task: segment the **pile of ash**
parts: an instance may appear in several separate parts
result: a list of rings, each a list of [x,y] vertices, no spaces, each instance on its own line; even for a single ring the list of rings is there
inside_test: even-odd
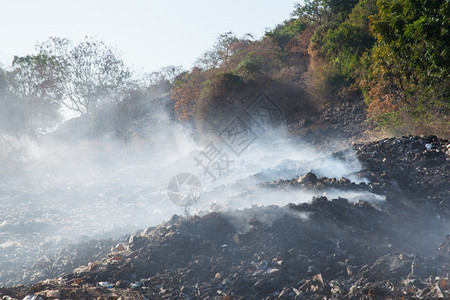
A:
[[[261,189],[294,189],[318,191],[324,188],[369,192],[384,196],[385,200],[373,204],[363,200],[351,202],[343,198],[328,199],[324,196],[313,197],[308,203],[290,204],[284,207],[270,206],[220,212],[188,217],[173,216],[171,220],[124,237],[116,241],[97,241],[89,256],[83,253],[83,259],[75,260],[80,250],[75,246],[58,256],[60,274],[54,271],[56,259],[50,258],[47,264],[37,265],[35,270],[52,278],[31,285],[0,288],[0,295],[7,299],[52,299],[56,298],[89,299],[95,298],[106,299],[276,299],[280,298],[309,299],[425,299],[450,297],[450,234],[448,174],[449,143],[434,137],[404,137],[355,145],[354,150],[365,167],[357,176],[368,178],[370,182],[357,184],[345,178],[338,179],[321,177],[309,172],[291,180],[281,180],[260,184]],[[61,262],[74,260],[80,264],[71,271],[66,271]],[[335,155],[344,160],[347,152],[340,152]]]

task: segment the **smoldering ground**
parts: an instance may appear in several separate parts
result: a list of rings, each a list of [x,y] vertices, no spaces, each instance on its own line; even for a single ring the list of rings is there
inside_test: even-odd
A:
[[[188,172],[196,175],[202,183],[203,193],[196,206],[191,209],[191,213],[202,213],[218,210],[248,208],[254,205],[282,205],[309,201],[314,192],[259,192],[256,185],[262,182],[297,177],[311,170],[322,176],[341,178],[345,176],[358,182],[364,179],[352,176],[362,167],[355,158],[344,161],[334,158],[328,153],[319,153],[305,143],[289,136],[284,129],[270,129],[256,139],[239,156],[224,148],[220,150],[229,152],[230,165],[212,178],[194,159],[204,153],[207,143],[197,143],[191,130],[171,120],[162,109],[142,118],[148,122],[143,130],[152,140],[138,139],[125,143],[110,136],[94,138],[68,136],[63,134],[80,127],[64,128],[37,141],[23,140],[13,145],[22,152],[21,159],[15,159],[14,171],[4,172],[1,183],[1,231],[2,265],[31,266],[42,256],[49,255],[65,244],[83,239],[117,237],[140,228],[158,224],[176,214],[183,214],[183,208],[175,206],[167,197],[167,185],[171,178],[181,172]],[[351,197],[347,192],[334,192],[333,196]],[[76,120],[72,120],[72,125],[77,125]],[[240,193],[249,194],[244,197]]]
[[[292,203],[297,204],[310,201],[313,196],[326,196],[330,199],[342,197],[354,202],[365,200],[375,205],[383,205],[385,197],[369,190],[349,188],[353,184],[358,185],[370,182],[362,174],[363,167],[352,150],[348,149],[338,155],[330,150],[319,151],[298,138],[290,135],[283,126],[277,128],[256,126],[250,130],[256,135],[242,148],[234,150],[223,136],[199,136],[188,126],[182,126],[169,115],[163,101],[154,105],[144,114],[135,116],[132,120],[119,120],[120,126],[113,122],[115,111],[106,109],[99,117],[102,122],[94,120],[73,119],[38,140],[27,139],[15,140],[10,149],[18,149],[19,155],[5,158],[3,166],[15,166],[3,169],[0,185],[1,191],[0,228],[1,266],[20,273],[45,258],[50,256],[69,243],[96,238],[120,237],[138,229],[156,225],[176,214],[184,214],[185,207],[176,207],[169,199],[167,193],[168,184],[173,177],[182,172],[195,175],[201,181],[202,195],[190,209],[190,213],[202,215],[215,211],[223,212],[231,221],[239,232],[247,232],[255,220],[268,225],[285,216],[294,216],[282,206]],[[318,177],[347,181],[341,188],[306,188],[296,180],[310,171]],[[212,150],[218,150],[223,159],[221,169],[209,164],[207,159]],[[0,278],[1,283],[10,285],[24,280],[10,275]],[[294,213],[296,219],[307,220],[309,215],[305,213]],[[103,130],[107,134],[93,135],[92,129]],[[278,188],[286,183],[294,188]],[[268,215],[264,207],[270,207],[272,214]],[[435,233],[436,238],[440,238],[442,231]],[[33,282],[33,277],[27,277],[26,282]],[[270,188],[270,183],[277,183],[275,188]],[[227,126],[236,119],[231,118]]]

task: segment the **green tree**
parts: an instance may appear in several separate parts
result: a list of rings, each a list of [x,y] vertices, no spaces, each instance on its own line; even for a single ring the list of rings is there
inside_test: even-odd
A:
[[[254,54],[255,53],[248,53],[244,59],[240,62],[236,68],[236,73],[248,79],[255,79],[259,76],[263,74],[264,74],[264,65],[262,57]]]
[[[400,113],[406,113],[419,123],[433,122],[443,116],[448,115],[450,94],[449,72],[450,62],[450,2],[446,0],[427,0],[423,1],[409,0],[381,0],[377,2],[379,13],[373,16],[371,28],[377,40],[370,57],[370,67],[362,85],[369,103],[369,108],[373,116],[380,118],[393,117],[398,118]]]
[[[376,0],[361,0],[354,7],[344,22],[340,23],[338,27],[328,29],[326,33],[322,38],[320,42],[322,46],[320,50],[323,55],[326,62],[329,66],[329,70],[333,70],[327,74],[336,79],[332,82],[337,90],[353,85],[358,81],[362,71],[364,55],[373,47],[375,40],[371,34],[369,26],[369,17],[377,12],[376,4]]]
[[[292,19],[283,22],[283,23],[277,26],[272,30],[266,32],[264,36],[271,38],[276,41],[282,51],[288,43],[288,42],[297,37],[299,33],[306,29],[307,25],[302,19]]]
[[[177,66],[169,65],[158,70],[150,73],[146,73],[141,76],[139,85],[144,89],[148,90],[152,96],[159,96],[169,92],[173,86],[173,84],[178,76],[185,71],[182,66]]]
[[[318,26],[334,21],[339,23],[345,20],[351,11],[358,1],[359,0],[305,0],[302,5],[299,3],[295,4],[295,9],[292,15],[309,24]]]
[[[326,6],[324,0],[304,0],[303,4],[297,3],[294,5],[295,9],[291,16],[296,17],[309,24],[321,25],[326,21],[329,14]]]
[[[41,54],[37,55],[29,55],[25,57],[15,57],[13,61],[11,70],[3,70],[2,98],[1,113],[3,122],[1,126],[8,134],[17,135],[25,134],[35,136],[46,132],[48,128],[54,126],[59,119],[59,100],[61,95],[58,91],[58,84],[60,73],[56,70],[62,70],[56,60],[51,57]],[[54,71],[49,72],[50,68]]]
[[[220,67],[224,67],[226,68],[229,63],[231,58],[240,51],[250,44],[253,38],[250,34],[246,34],[241,38],[237,37],[233,32],[226,32],[218,36],[212,50],[206,52],[197,60],[196,65],[203,69],[215,69]]]
[[[62,106],[82,114],[92,114],[102,103],[115,102],[123,98],[132,84],[132,74],[115,50],[108,46],[104,42],[86,38],[76,45],[69,40],[60,38],[50,38],[45,42],[37,46],[38,54],[24,57],[16,57],[13,64],[15,68],[14,72],[21,76],[27,72],[35,72],[28,78],[37,82],[26,86],[32,90],[23,93],[42,94],[54,101],[58,101]]]

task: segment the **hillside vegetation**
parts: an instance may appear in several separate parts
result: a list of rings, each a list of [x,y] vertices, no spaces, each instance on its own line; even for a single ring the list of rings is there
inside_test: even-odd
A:
[[[261,92],[269,93],[278,106],[285,111],[288,122],[297,122],[302,114],[309,114],[310,118],[320,109],[329,109],[344,103],[366,103],[369,121],[393,135],[416,134],[436,134],[448,139],[450,131],[448,119],[449,106],[450,26],[450,4],[448,0],[378,0],[307,0],[302,4],[296,4],[291,18],[267,31],[261,39],[255,39],[249,34],[240,37],[230,32],[219,35],[215,44],[197,60],[194,67],[187,71],[177,66],[169,66],[153,73],[137,76],[125,65],[117,51],[100,41],[87,38],[76,44],[64,38],[52,38],[36,46],[37,53],[15,58],[11,65],[0,69],[0,137],[25,135],[35,137],[47,133],[61,121],[60,114],[62,110],[71,111],[85,118],[90,136],[97,136],[108,132],[125,139],[129,138],[128,126],[137,120],[143,119],[157,107],[166,109],[173,120],[191,123],[200,133],[220,131],[235,115]]]
[[[172,90],[172,98],[175,102],[175,110],[180,119],[197,118],[198,123],[221,109],[229,93],[246,85],[266,86],[276,83],[288,84],[308,91],[312,99],[330,105],[343,100],[356,100],[364,96],[371,120],[395,134],[418,133],[436,133],[447,136],[449,132],[448,122],[449,98],[450,28],[449,24],[450,8],[448,1],[418,1],[402,0],[386,1],[364,0],[357,1],[321,0],[307,1],[303,5],[297,4],[292,18],[270,30],[259,40],[253,40],[251,36],[237,37],[230,33],[221,35],[212,49],[200,58],[196,67],[178,77]],[[305,101],[305,95],[300,95],[293,101]]]

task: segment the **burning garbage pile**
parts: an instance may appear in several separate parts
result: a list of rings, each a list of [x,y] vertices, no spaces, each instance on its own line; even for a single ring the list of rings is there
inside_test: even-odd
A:
[[[260,184],[257,188],[268,193],[273,189],[287,192],[293,190],[309,190],[318,194],[307,203],[294,203],[284,206],[256,206],[246,209],[211,212],[189,217],[173,216],[170,220],[114,241],[97,241],[90,246],[90,255],[75,246],[58,255],[59,269],[55,270],[56,260],[49,257],[49,263],[35,266],[35,272],[48,275],[48,279],[32,285],[0,288],[0,296],[18,299],[53,299],[57,298],[88,299],[100,297],[106,299],[130,298],[135,299],[230,299],[240,298],[261,299],[293,298],[302,299],[384,299],[388,298],[411,299],[450,298],[450,219],[448,178],[449,142],[433,137],[404,137],[354,145],[353,150],[365,167],[354,176],[369,179],[358,184],[346,178],[327,178],[306,172],[291,180],[279,180]],[[321,190],[330,190],[374,193],[386,200],[380,201],[349,200],[341,197],[323,196]],[[345,160],[350,151],[334,153],[340,159]],[[81,265],[74,266],[74,260]]]

